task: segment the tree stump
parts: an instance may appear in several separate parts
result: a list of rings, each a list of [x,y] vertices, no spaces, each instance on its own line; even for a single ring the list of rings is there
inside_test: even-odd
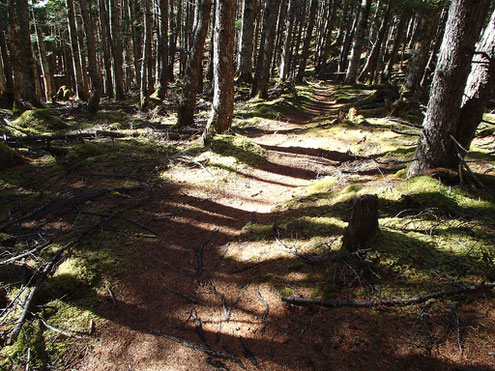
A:
[[[372,239],[378,231],[378,197],[375,195],[364,195],[354,199],[350,220],[343,237],[343,248],[350,252],[354,252],[360,249],[368,248]]]

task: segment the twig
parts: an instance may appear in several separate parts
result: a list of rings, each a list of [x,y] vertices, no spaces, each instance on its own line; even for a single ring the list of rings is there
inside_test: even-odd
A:
[[[146,226],[131,219],[125,217],[119,216],[118,216],[114,218],[126,221],[152,233],[154,236],[158,236],[158,233]],[[80,214],[91,215],[103,217],[107,217],[110,215],[108,214],[98,213],[94,212],[84,211],[79,211]]]
[[[257,289],[257,294],[260,299],[265,307],[265,310],[262,317],[262,322],[264,322],[269,313],[269,306],[266,300],[262,295],[259,286]]]
[[[90,232],[115,216],[132,208],[140,206],[146,199],[137,203],[119,210],[89,227],[84,231],[75,239],[58,249],[50,262],[43,269],[39,274],[32,289],[25,302],[23,311],[17,321],[8,338],[8,344],[12,344],[15,340],[20,332],[29,312],[30,307],[37,292],[64,252],[87,236]]]
[[[170,340],[189,348],[193,350],[200,351],[217,358],[226,359],[231,358],[226,354],[220,351],[218,351],[208,346],[199,344],[193,343],[181,338],[168,334],[156,329],[150,329],[150,333],[154,335],[163,337]]]
[[[71,133],[63,134],[46,135],[18,136],[4,136],[2,139],[3,141],[8,143],[15,142],[31,142],[42,141],[65,140],[82,138],[86,138],[88,139],[92,138],[105,137],[118,138],[129,137],[133,135],[127,134],[108,131],[102,131],[98,130],[94,132]]]
[[[251,281],[250,281],[242,287],[238,295],[230,307],[227,307],[226,304],[225,298],[226,297],[222,296],[222,303],[224,311],[224,314],[226,322],[229,322],[231,313],[240,300],[242,296],[247,289],[251,283]]]
[[[25,257],[33,254],[36,252],[40,251],[48,246],[52,243],[52,241],[48,241],[30,250],[15,256],[3,261],[0,261],[0,266],[10,264],[19,260]]]
[[[397,299],[369,301],[351,300],[325,299],[313,299],[301,297],[292,297],[286,296],[282,297],[282,300],[291,304],[301,306],[318,305],[331,308],[344,307],[348,307],[369,308],[379,306],[386,306],[390,307],[399,306],[404,306],[420,304],[432,299],[459,294],[479,292],[495,288],[495,283],[464,286],[458,288],[430,293],[402,299]]]
[[[117,306],[117,303],[113,293],[108,285],[105,282],[105,286],[107,290],[107,291],[109,294],[111,299],[114,306]]]
[[[258,363],[255,356],[254,355],[250,349],[247,343],[241,335],[239,338],[242,345],[244,349],[244,354],[250,361],[255,367],[258,367]]]
[[[468,152],[451,134],[450,137],[456,145],[458,147],[454,147],[459,160],[467,171],[475,183],[479,188],[484,188],[484,185],[481,181],[474,173],[470,168],[462,155],[460,154],[459,149],[461,149],[467,154]],[[462,177],[462,171],[460,171],[458,176]]]
[[[52,331],[60,334],[64,336],[78,339],[82,339],[82,337],[78,335],[70,333],[55,327],[47,323],[41,316],[35,315],[36,318],[39,319],[42,324],[47,328]]]
[[[165,284],[162,285],[166,288],[166,289],[172,293],[182,297],[194,304],[202,305],[202,303],[197,299],[187,295]]]
[[[242,369],[246,369],[245,365],[243,364],[241,360],[237,355],[236,353],[235,353],[227,347],[225,346],[223,346],[223,348],[226,352],[230,354],[232,360],[239,365]]]
[[[215,228],[205,242],[202,243],[199,248],[193,250],[197,258],[198,262],[197,272],[196,276],[199,281],[201,277],[203,272],[203,252],[204,248],[215,236],[219,230],[219,227],[215,227]]]
[[[420,129],[422,128],[422,125],[415,124],[404,120],[389,116],[388,115],[385,119],[390,121],[395,122],[408,126]]]
[[[48,201],[48,202],[37,208],[31,212],[16,219],[6,223],[0,226],[0,230],[2,230],[10,226],[11,225],[16,224],[24,220],[32,217],[36,215],[40,212],[47,208],[52,204],[60,197],[60,193],[57,193],[55,198],[52,199]]]
[[[201,319],[199,317],[195,308],[193,308],[191,313],[195,327],[196,332],[202,341],[206,344],[208,343],[203,330],[202,325]]]

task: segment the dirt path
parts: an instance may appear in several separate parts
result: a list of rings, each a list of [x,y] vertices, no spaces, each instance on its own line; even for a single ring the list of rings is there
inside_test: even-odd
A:
[[[109,320],[97,330],[98,344],[91,349],[83,362],[82,370],[190,370],[223,369],[220,360],[162,337],[150,334],[152,328],[230,354],[235,353],[240,361],[221,360],[229,369],[256,368],[270,370],[307,368],[301,362],[308,350],[287,344],[290,339],[287,308],[281,302],[277,293],[270,287],[253,281],[253,272],[260,270],[249,262],[256,258],[256,251],[250,251],[237,237],[244,225],[269,217],[275,207],[291,199],[299,189],[311,183],[319,174],[312,161],[320,159],[323,153],[302,140],[298,135],[287,135],[286,131],[303,127],[311,122],[308,118],[327,113],[332,109],[329,95],[323,90],[317,90],[315,96],[318,100],[309,110],[305,120],[298,119],[288,124],[269,122],[258,132],[247,135],[268,151],[266,164],[246,177],[240,177],[230,189],[207,192],[182,186],[157,188],[150,203],[154,216],[149,225],[160,233],[160,240],[141,246],[135,246],[131,266],[119,278],[120,286],[114,289],[118,303],[116,307],[110,303],[98,309],[98,314]]]

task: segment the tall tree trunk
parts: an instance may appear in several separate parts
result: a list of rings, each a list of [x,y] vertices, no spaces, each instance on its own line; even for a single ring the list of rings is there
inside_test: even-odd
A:
[[[117,3],[117,0],[109,0],[109,8],[110,18],[108,34],[110,35],[110,41],[113,63],[113,71],[115,94],[116,100],[121,100],[125,98],[125,93],[123,73],[123,60],[122,39],[120,23],[120,8]]]
[[[179,2],[178,7],[179,12],[175,16],[174,8],[175,0],[170,0],[170,29],[171,35],[169,43],[169,69],[168,73],[169,81],[172,82],[174,81],[174,73],[175,57],[178,37],[179,33],[180,15],[180,11],[181,7]]]
[[[196,104],[196,97],[198,90],[200,78],[202,80],[202,71],[203,51],[210,17],[211,7],[211,0],[197,0],[193,32],[192,48],[188,59],[184,78],[182,98],[178,110],[178,117],[177,126],[188,126],[194,124],[194,115]]]
[[[221,1],[216,1],[216,18],[214,36],[214,75],[213,86],[214,92],[212,108],[209,121],[205,130],[204,138],[207,140],[209,135],[213,132],[222,133],[230,128],[233,120],[234,98],[234,69],[233,60],[235,29],[234,25],[235,21],[235,16],[236,0],[223,0]]]
[[[105,71],[104,88],[104,93],[107,97],[112,98],[114,97],[113,85],[112,70],[112,63],[108,41],[110,38],[110,30],[108,22],[108,12],[106,7],[105,0],[98,0],[99,20],[100,31],[99,34],[101,39],[101,43],[103,52],[103,59]]]
[[[460,106],[474,51],[474,45],[479,36],[481,27],[488,9],[488,0],[453,0],[451,3],[444,37],[441,48],[438,62],[432,84],[426,115],[423,123],[423,127],[415,154],[415,160],[411,165],[408,171],[408,176],[417,175],[428,169],[440,167],[454,169],[458,166],[457,150],[456,145],[451,137],[457,133],[460,114]]]
[[[14,84],[12,66],[8,54],[8,50],[4,32],[0,30],[0,48],[1,56],[3,64],[3,71],[5,79],[5,89],[3,93],[8,99],[11,106],[14,101]]]
[[[70,41],[73,68],[76,81],[76,93],[79,99],[83,101],[87,101],[88,97],[88,93],[85,87],[83,79],[83,72],[81,64],[79,46],[77,38],[77,33],[75,17],[74,10],[73,0],[65,0],[67,11],[67,18]]]
[[[83,23],[82,15],[78,15],[76,18],[77,33],[78,37],[77,38],[79,45],[78,49],[79,53],[78,57],[80,60],[83,73],[82,74],[82,78],[85,90],[87,92],[88,102],[90,97],[89,87],[90,83],[90,78],[88,75],[89,68],[88,67],[88,61],[84,52],[84,46],[85,34],[83,31]]]
[[[149,71],[148,64],[152,62],[150,60],[151,50],[151,39],[152,35],[151,30],[151,5],[150,0],[144,0],[144,35],[143,48],[141,68],[140,87],[140,108],[143,109],[147,108],[149,104],[149,75],[148,77]]]
[[[421,79],[420,86],[423,89],[427,87],[431,81],[431,76],[434,71],[438,53],[442,40],[444,33],[447,16],[448,9],[444,8],[441,13],[440,18],[437,29],[435,39],[431,48],[430,55]]]
[[[337,2],[330,1],[329,6],[331,8],[331,12],[329,15],[329,19],[327,24],[327,28],[325,32],[325,35],[322,41],[321,52],[318,62],[316,70],[317,75],[319,79],[324,79],[327,68],[327,62],[330,55],[332,44],[332,37],[333,29],[335,24],[338,6]]]
[[[382,80],[386,81],[390,78],[393,71],[393,67],[396,62],[399,49],[403,41],[404,37],[404,32],[408,15],[404,12],[402,12],[399,17],[399,22],[396,28],[393,39],[394,40],[388,61],[384,72],[382,78]]]
[[[159,43],[160,65],[159,85],[158,92],[158,97],[163,100],[166,96],[168,80],[168,0],[159,0],[160,8],[160,36]]]
[[[44,40],[44,38],[39,22],[35,20],[36,39],[38,45],[41,62],[42,72],[45,88],[46,97],[46,101],[53,102],[55,91],[55,83],[51,64],[47,56],[46,46]],[[35,19],[34,15],[33,11],[33,19]]]
[[[369,54],[364,67],[359,77],[360,82],[369,77],[369,80],[372,82],[377,71],[378,63],[383,42],[389,26],[389,22],[391,13],[391,6],[392,2],[393,1],[389,0],[379,29],[377,37]]]
[[[132,42],[133,58],[134,72],[136,79],[136,86],[140,88],[141,86],[141,75],[140,60],[142,55],[141,50],[141,42],[140,33],[137,28],[138,17],[136,8],[137,4],[135,1],[131,0],[129,2],[129,14],[131,25],[131,34]]]
[[[468,150],[473,139],[477,128],[482,119],[484,108],[492,95],[495,84],[495,10],[492,14],[490,21],[484,32],[480,41],[477,45],[476,53],[474,57],[471,69],[464,92],[461,107],[458,127],[454,136],[463,147]]]
[[[297,75],[296,76],[296,81],[301,82],[303,79],[307,61],[308,57],[309,59],[310,46],[313,30],[315,23],[316,17],[316,13],[318,6],[318,0],[312,0],[310,5],[309,22],[307,27],[305,40],[304,43]]]
[[[414,45],[414,50],[408,65],[408,73],[405,85],[406,89],[413,93],[418,90],[420,81],[427,63],[429,54],[430,47],[436,28],[438,17],[436,14],[432,14],[428,15],[424,14],[415,33],[415,37],[416,41]]]
[[[351,23],[350,18],[342,19],[342,24],[347,24],[347,29],[346,27],[345,33],[344,42],[343,42],[339,57],[339,61],[338,72],[344,72],[347,67],[348,63],[348,57],[355,31],[356,31],[359,19],[359,16],[361,9],[360,5],[357,9],[357,15],[356,13],[354,19]],[[350,14],[352,14],[352,10],[356,8],[352,5]],[[348,22],[344,22],[345,19]]]
[[[238,76],[237,81],[240,82],[252,83],[253,77],[252,71],[253,69],[253,41],[255,21],[255,0],[244,0],[243,3],[242,29],[241,33],[239,49],[239,57]]]
[[[279,68],[279,78],[284,81],[288,75],[291,56],[290,52],[291,48],[293,30],[296,11],[296,4],[297,0],[289,0],[288,9],[288,15],[287,15],[285,32],[283,36],[282,49]]]
[[[283,38],[283,34],[285,26],[285,19],[287,15],[287,6],[288,8],[287,0],[281,0],[280,8],[279,13],[276,31],[276,38],[275,42],[273,55],[272,60],[272,65],[270,75],[273,76],[275,75],[275,70],[280,62],[282,47]]]
[[[262,98],[266,98],[268,94],[268,89],[270,74],[270,66],[273,52],[274,42],[274,36],[276,28],[276,22],[279,8],[280,0],[267,0],[264,8],[263,27],[263,31],[261,39],[260,46],[254,79],[251,92],[251,97],[259,94]]]
[[[95,116],[99,108],[102,91],[102,83],[97,61],[96,49],[95,48],[96,44],[95,27],[94,20],[90,17],[88,5],[86,0],[80,0],[81,13],[86,33],[88,57],[88,69],[91,82],[91,91],[88,103],[88,113]]]
[[[368,19],[372,0],[363,0],[361,4],[361,9],[360,13],[356,31],[354,36],[354,40],[349,63],[346,74],[344,82],[347,84],[355,84],[358,72],[365,35],[367,29]]]
[[[35,63],[32,51],[30,27],[29,23],[30,19],[28,1],[26,0],[16,0],[16,7],[19,29],[20,51],[20,56],[22,72],[23,91],[22,98],[36,106],[40,106],[40,102],[39,98],[36,94],[36,90]]]

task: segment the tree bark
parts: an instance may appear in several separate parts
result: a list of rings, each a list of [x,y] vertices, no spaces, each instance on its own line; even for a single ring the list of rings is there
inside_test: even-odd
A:
[[[263,27],[258,57],[254,79],[251,92],[251,96],[261,95],[259,96],[265,99],[268,95],[268,89],[270,74],[270,67],[272,58],[274,43],[274,36],[276,28],[276,23],[280,1],[281,0],[267,0],[264,8]]]
[[[435,32],[438,17],[434,14],[426,15],[428,14],[423,14],[420,21],[417,29],[415,33],[415,41],[413,53],[408,65],[408,73],[405,85],[406,89],[410,92],[413,93],[418,90],[420,81],[427,63],[429,54],[430,46],[432,40]]]
[[[360,249],[365,249],[369,247],[371,239],[375,236],[378,231],[378,197],[375,195],[364,195],[355,199],[352,209],[349,223],[344,233],[342,248],[348,252],[354,252]]]
[[[99,21],[100,29],[99,35],[101,40],[101,44],[103,53],[103,59],[105,72],[104,85],[104,93],[107,97],[112,98],[114,97],[113,81],[112,74],[112,63],[110,51],[108,41],[110,38],[110,29],[108,23],[108,11],[106,7],[105,0],[98,0],[99,12]]]
[[[458,127],[454,136],[463,147],[468,150],[473,139],[477,128],[482,119],[484,108],[491,97],[495,84],[495,11],[494,11],[480,41],[477,46],[471,69],[464,92],[461,107]]]
[[[79,46],[77,38],[77,33],[75,17],[74,13],[74,9],[73,0],[65,0],[67,11],[67,16],[68,28],[70,40],[70,44],[72,57],[72,61],[76,83],[76,93],[78,98],[83,101],[87,101],[88,97],[88,93],[85,88],[83,80],[83,73],[81,64]]]
[[[326,73],[327,67],[327,62],[330,55],[331,50],[332,46],[332,38],[333,30],[335,23],[337,15],[337,10],[340,5],[336,2],[330,1],[329,7],[331,8],[327,25],[327,29],[325,31],[325,35],[322,41],[321,52],[317,66],[316,72],[319,79],[324,79]]]
[[[41,62],[42,71],[45,88],[46,101],[53,102],[55,91],[55,83],[53,75],[52,68],[51,64],[47,56],[46,46],[44,40],[44,36],[41,30],[41,27],[38,20],[36,20],[34,16],[34,10],[33,13],[33,19],[35,19],[35,29],[36,33],[36,38],[38,45]]]
[[[96,46],[95,26],[92,17],[90,17],[88,5],[86,0],[80,0],[81,12],[86,33],[88,57],[88,69],[91,82],[91,94],[88,101],[88,111],[90,115],[96,115],[99,107],[102,91],[102,86],[101,75],[98,66],[95,46]]]
[[[210,17],[211,7],[211,0],[197,0],[193,31],[192,48],[188,59],[184,78],[182,98],[178,110],[178,114],[177,127],[194,125],[194,115],[196,104],[196,97],[198,90],[200,80],[202,77],[202,71],[203,51]]]
[[[393,1],[389,0],[383,18],[378,34],[361,73],[358,80],[363,81],[369,77],[369,81],[373,82],[374,77],[377,72],[378,63],[383,42],[386,34],[389,27],[389,23],[391,12],[391,7]]]
[[[255,20],[255,0],[244,0],[243,5],[242,30],[240,39],[239,52],[238,82],[252,83],[253,77],[252,71],[253,69],[253,43]]]
[[[423,127],[415,154],[415,160],[411,165],[408,171],[408,176],[418,175],[426,170],[439,167],[456,169],[458,164],[457,149],[451,138],[457,131],[460,113],[460,106],[474,51],[474,45],[479,36],[481,27],[488,8],[488,0],[453,0],[450,5],[445,34],[440,51],[439,60],[435,72],[430,93],[430,97]]]
[[[38,73],[35,69],[35,63],[32,50],[30,26],[29,24],[30,18],[28,2],[27,0],[16,0],[16,9],[19,28],[20,52],[20,59],[21,63],[23,87],[22,94],[22,98],[36,106],[41,106],[39,98],[36,94],[36,80],[35,73]]]
[[[129,0],[129,14],[131,25],[132,48],[133,52],[133,59],[134,71],[136,79],[136,85],[139,89],[141,86],[141,70],[139,61],[142,55],[141,49],[142,51],[141,43],[140,32],[138,32],[137,25],[138,20],[136,8],[137,4],[134,0]]]
[[[144,37],[140,78],[140,107],[142,110],[148,107],[149,103],[149,69],[148,64],[152,62],[150,61],[151,49],[151,39],[152,35],[151,30],[151,5],[149,0],[144,0]]]
[[[309,56],[311,39],[316,18],[316,13],[318,6],[318,0],[312,0],[310,5],[309,22],[307,27],[305,40],[304,43],[297,75],[296,76],[296,81],[301,82],[303,79],[306,66],[307,60]]]
[[[159,80],[158,97],[163,100],[166,96],[168,80],[168,16],[168,0],[160,0],[160,36],[159,43],[160,65],[160,73]]]
[[[361,54],[364,42],[368,21],[369,14],[371,5],[371,0],[363,0],[361,4],[361,9],[358,22],[356,31],[354,36],[354,40],[350,58],[349,63],[344,81],[347,84],[355,84],[357,76],[360,62],[361,58]]]
[[[234,71],[233,60],[235,29],[234,29],[236,0],[223,0],[221,1],[216,1],[216,21],[214,35],[214,79],[213,77],[214,91],[213,102],[209,120],[206,128],[204,138],[207,140],[209,136],[214,133],[223,133],[231,127],[233,117],[234,101]]]
[[[288,16],[287,16],[285,32],[283,38],[281,57],[279,68],[279,78],[284,81],[288,76],[291,54],[290,52],[291,48],[293,30],[296,11],[296,0],[289,0],[288,11]]]
[[[390,78],[393,71],[393,66],[397,61],[397,57],[399,49],[402,43],[403,43],[406,23],[408,16],[405,12],[402,12],[399,17],[399,22],[395,31],[393,39],[394,40],[388,61],[387,65],[383,74],[382,79],[383,81],[387,81]]]
[[[113,78],[115,93],[115,98],[122,101],[125,97],[123,65],[122,37],[120,24],[119,7],[116,0],[109,0],[109,7],[110,19],[108,33],[110,37],[111,52],[113,61]]]
[[[9,100],[9,104],[13,104],[14,98],[14,82],[12,77],[13,73],[12,68],[8,54],[8,50],[4,32],[0,30],[0,48],[1,56],[3,64],[3,71],[5,80],[5,88],[3,93]]]

